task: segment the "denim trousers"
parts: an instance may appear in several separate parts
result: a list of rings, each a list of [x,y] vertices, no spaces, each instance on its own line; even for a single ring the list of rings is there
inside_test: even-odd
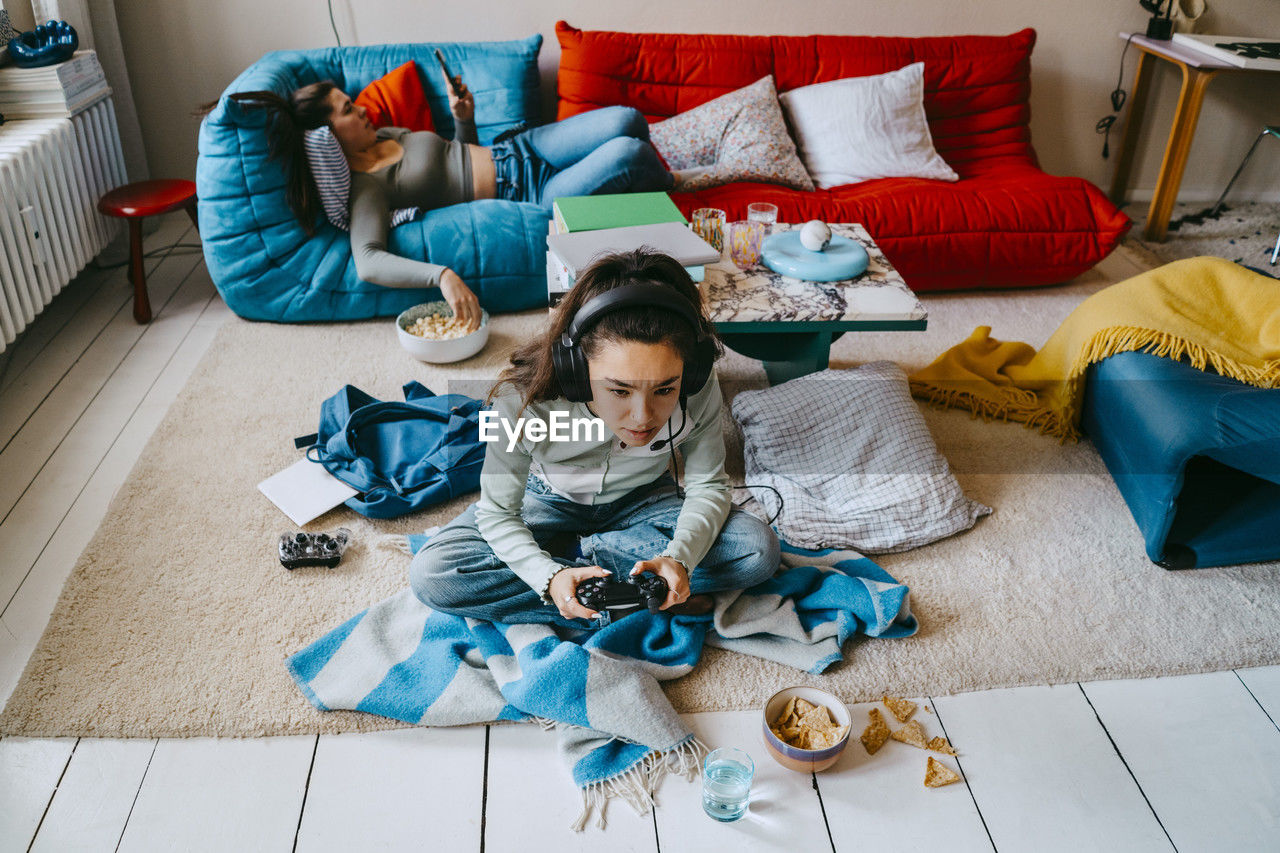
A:
[[[628,192],[665,191],[672,188],[673,180],[650,143],[648,125],[642,114],[630,107],[612,106],[576,115],[554,123],[533,128],[492,147],[498,198],[535,203],[549,210],[558,197]]]
[[[621,580],[629,576],[635,562],[656,557],[669,545],[683,501],[669,475],[664,476],[607,504],[583,505],[554,494],[538,477],[529,477],[521,516],[541,547],[558,534],[580,534],[581,559],[552,555],[561,565],[599,565]],[[502,623],[545,623],[577,628],[595,627],[591,620],[565,618],[497,557],[476,526],[474,504],[438,531],[414,557],[409,570],[411,588],[422,602],[437,611]],[[771,578],[779,566],[779,543],[772,529],[759,518],[734,507],[707,555],[689,574],[692,594],[748,588]]]

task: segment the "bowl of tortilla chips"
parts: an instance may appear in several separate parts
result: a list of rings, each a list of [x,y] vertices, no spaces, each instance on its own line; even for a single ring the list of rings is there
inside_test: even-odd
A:
[[[785,768],[806,773],[825,770],[836,762],[848,743],[851,721],[848,708],[832,694],[816,688],[796,686],[782,689],[773,695],[765,704],[762,715],[763,737],[770,756]]]

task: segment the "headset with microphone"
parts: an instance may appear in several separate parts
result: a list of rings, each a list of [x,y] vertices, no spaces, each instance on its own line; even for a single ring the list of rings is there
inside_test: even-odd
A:
[[[680,398],[680,408],[682,420],[679,428],[672,434],[669,419],[667,424],[668,428],[668,437],[665,439],[660,439],[651,444],[649,448],[652,452],[660,450],[664,447],[673,444],[676,437],[684,431],[688,418],[684,397]]]
[[[563,334],[552,345],[552,364],[563,397],[571,402],[590,402],[593,396],[590,383],[588,362],[581,346],[582,337],[607,314],[629,307],[655,307],[675,313],[686,321],[696,335],[693,357],[684,363],[679,394],[679,401],[682,418],[680,427],[673,433],[668,419],[668,437],[652,442],[649,449],[654,452],[668,447],[675,467],[674,442],[688,424],[687,398],[699,392],[710,378],[716,356],[715,340],[710,332],[709,324],[691,301],[669,286],[652,282],[634,281],[593,297],[579,308]],[[776,488],[767,485],[759,487],[772,490],[779,497],[779,506],[770,523],[782,512],[782,497]],[[677,478],[676,488],[680,498],[685,496]],[[755,485],[733,488],[756,488]]]
[[[693,303],[670,286],[651,282],[631,282],[593,297],[578,309],[566,330],[552,346],[552,363],[563,397],[572,402],[589,402],[592,398],[587,359],[581,347],[581,338],[605,316],[616,311],[633,307],[651,307],[666,310],[676,314],[686,321],[695,334],[695,346],[692,358],[684,363],[680,388],[681,407],[686,399],[700,391],[710,377],[716,354],[715,342],[707,327],[707,323]]]

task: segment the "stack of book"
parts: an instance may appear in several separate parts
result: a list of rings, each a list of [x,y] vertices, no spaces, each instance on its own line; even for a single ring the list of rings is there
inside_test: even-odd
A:
[[[688,223],[667,194],[662,192],[646,192],[557,198],[553,205],[553,233],[569,233],[666,222]]]
[[[702,281],[706,265],[720,260],[720,254],[690,229],[683,215],[665,193],[653,192],[559,198],[555,200],[547,254],[549,303],[553,309],[573,285],[579,272],[601,255],[647,247],[670,255],[686,267],[694,281]]]
[[[35,68],[11,67],[0,69],[0,111],[9,119],[28,119],[72,116],[111,94],[102,68],[94,50],[80,50],[66,62]]]

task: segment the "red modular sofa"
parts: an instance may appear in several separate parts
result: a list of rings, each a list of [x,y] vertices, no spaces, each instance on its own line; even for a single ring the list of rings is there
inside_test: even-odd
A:
[[[783,221],[862,222],[914,290],[1031,286],[1061,282],[1088,270],[1114,248],[1132,223],[1094,185],[1080,178],[1051,176],[1040,170],[1029,136],[1030,55],[1037,35],[1030,28],[1011,35],[908,38],[857,36],[762,36],[647,34],[578,30],[561,21],[555,26],[562,51],[558,74],[559,118],[608,105],[631,105],[656,122],[773,74],[779,92],[815,83],[888,72],[918,61],[924,61],[924,103],[935,148],[961,177],[957,183],[893,177],[808,193],[765,183],[736,183],[698,192],[672,194],[685,215],[697,207],[724,207],[731,219],[743,219],[749,201],[777,203]]]

